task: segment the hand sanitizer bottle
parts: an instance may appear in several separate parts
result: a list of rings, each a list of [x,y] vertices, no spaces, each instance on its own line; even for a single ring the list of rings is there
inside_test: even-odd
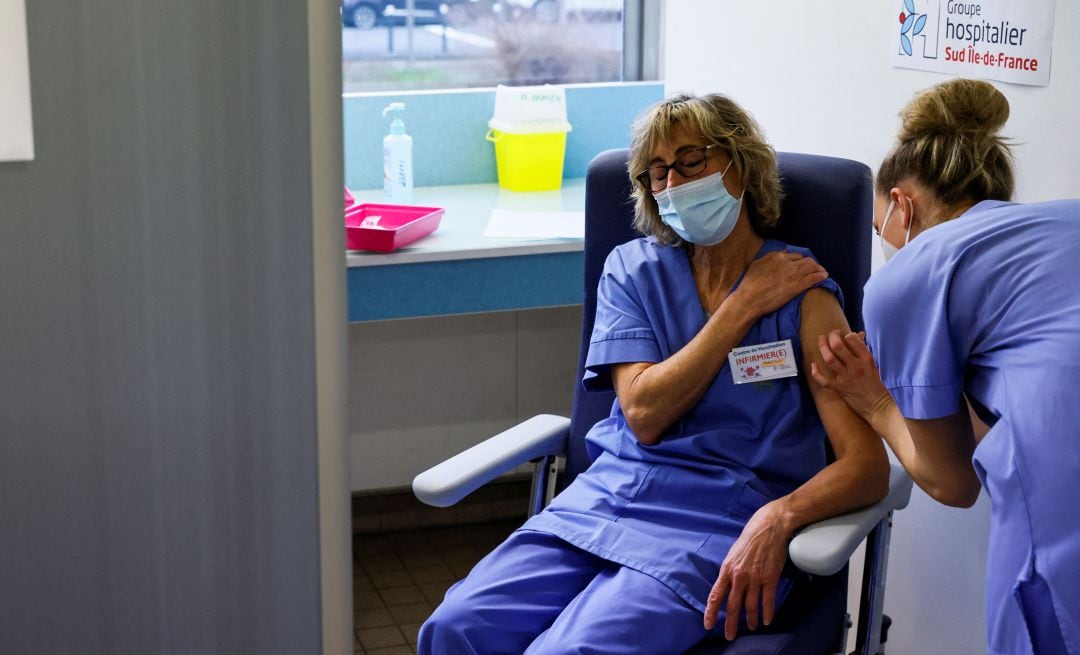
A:
[[[405,126],[401,116],[405,108],[404,103],[390,103],[383,111],[384,118],[389,114],[393,115],[390,132],[383,140],[383,157],[384,193],[387,201],[394,203],[407,203],[411,201],[413,188],[412,167],[412,137],[405,133]]]

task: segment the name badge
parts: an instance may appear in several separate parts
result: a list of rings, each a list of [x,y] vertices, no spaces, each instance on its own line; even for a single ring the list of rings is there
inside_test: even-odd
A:
[[[729,353],[728,358],[734,383],[741,384],[797,376],[798,372],[795,362],[791,339],[781,341],[738,348]]]

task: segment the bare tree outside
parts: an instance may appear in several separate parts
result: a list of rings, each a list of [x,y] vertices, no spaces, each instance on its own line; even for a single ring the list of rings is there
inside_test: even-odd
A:
[[[622,39],[622,0],[426,0],[396,0],[396,4],[373,0],[343,0],[343,87],[345,92],[481,87],[503,84],[519,85],[617,81],[621,79]]]

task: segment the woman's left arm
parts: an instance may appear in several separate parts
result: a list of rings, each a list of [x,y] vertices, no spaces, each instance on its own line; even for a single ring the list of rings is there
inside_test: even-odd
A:
[[[775,605],[775,590],[787,556],[787,546],[796,531],[805,525],[879,501],[887,495],[889,470],[888,460],[882,441],[867,423],[851,409],[837,393],[818,384],[808,373],[811,363],[819,361],[818,336],[836,329],[848,330],[846,320],[835,297],[828,291],[816,287],[804,296],[801,309],[800,339],[803,346],[803,371],[836,459],[808,481],[791,493],[767,504],[754,514],[727,556],[709,598],[705,618],[705,628],[712,629],[722,603],[726,600],[727,619],[724,636],[734,639],[740,611],[745,608],[748,628],[756,629],[760,612],[765,625],[771,622]]]
[[[969,507],[976,502],[982,486],[971,463],[975,448],[990,429],[977,416],[967,400],[959,399],[962,409],[950,415],[934,419],[906,419],[882,382],[873,357],[860,334],[834,330],[819,337],[819,352],[822,358],[811,368],[811,378],[820,385],[836,392],[883,437],[915,483],[937,501],[955,507]]]

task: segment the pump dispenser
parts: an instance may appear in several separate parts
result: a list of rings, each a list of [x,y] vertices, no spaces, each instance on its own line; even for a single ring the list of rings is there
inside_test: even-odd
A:
[[[405,133],[405,125],[401,116],[405,108],[405,103],[395,102],[388,105],[383,111],[384,119],[388,114],[393,116],[389,134],[383,138],[383,157],[384,193],[387,201],[395,203],[406,203],[411,201],[413,188],[412,165],[412,137]]]

